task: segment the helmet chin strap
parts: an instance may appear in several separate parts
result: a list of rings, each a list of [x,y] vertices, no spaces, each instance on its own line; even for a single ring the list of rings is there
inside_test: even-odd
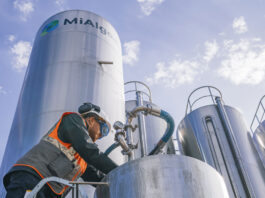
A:
[[[90,125],[87,120],[87,117],[85,120],[86,126],[89,136],[91,136],[90,131]]]
[[[87,125],[85,125],[87,130],[89,131],[89,125],[87,121],[87,119],[85,119],[85,124]]]

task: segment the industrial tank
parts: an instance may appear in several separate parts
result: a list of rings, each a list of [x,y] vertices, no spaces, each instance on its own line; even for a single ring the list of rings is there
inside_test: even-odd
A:
[[[252,122],[250,126],[251,131],[253,135],[252,137],[253,139],[253,143],[262,162],[264,169],[265,167],[265,122],[264,118],[265,114],[265,104],[264,106],[265,94],[260,100],[256,111],[253,118]]]
[[[84,102],[91,102],[101,107],[109,117],[111,123],[117,120],[125,121],[124,87],[121,48],[120,40],[118,34],[110,23],[101,17],[91,12],[78,10],[71,10],[62,12],[51,17],[42,25],[37,33],[34,43],[25,77],[7,144],[1,167],[0,177],[2,178],[15,162],[34,145],[39,142],[40,138],[49,130],[60,117],[63,112],[70,111],[76,112],[79,106]],[[104,151],[108,146],[112,144],[114,137],[112,132],[109,136],[98,141],[99,148]],[[110,157],[120,165],[124,162],[124,158],[118,149],[111,153]],[[1,179],[1,198],[4,191]]]
[[[96,190],[95,197],[98,198],[166,198],[170,197],[189,198],[210,198],[214,197],[219,198],[229,198],[224,180],[218,172],[208,164],[197,159],[186,156],[170,154],[168,153],[174,152],[174,147],[168,141],[166,145],[160,152],[153,152],[152,149],[157,148],[156,144],[160,145],[164,140],[165,134],[171,134],[167,139],[172,142],[170,138],[174,130],[174,122],[172,117],[168,114],[166,117],[162,116],[164,111],[152,103],[151,98],[151,93],[148,87],[143,83],[136,81],[128,83],[136,86],[132,89],[127,89],[126,93],[136,93],[137,98],[134,100],[126,101],[127,124],[124,126],[127,130],[127,142],[130,148],[120,141],[120,145],[124,148],[123,153],[129,156],[127,163],[111,171],[105,178],[106,185],[99,185]],[[122,133],[123,125],[116,125],[118,137]],[[143,85],[147,91],[139,90],[139,85]],[[136,122],[128,122],[133,117]],[[138,147],[135,146],[135,140],[138,140]],[[144,95],[150,100],[143,100]]]
[[[158,155],[141,158],[131,161],[115,169],[109,173],[105,179],[110,184],[107,186],[100,186],[96,188],[95,198],[176,198],[174,197],[183,198],[229,198],[225,184],[223,179],[217,171],[207,164],[197,159],[185,156],[175,155],[162,155]]]
[[[167,128],[166,122],[162,119],[158,117],[148,114],[142,113],[144,112],[139,112],[137,118],[133,120],[131,124],[135,128],[131,134],[128,134],[128,136],[131,136],[129,144],[131,144],[134,146],[133,153],[134,159],[136,159],[148,155],[163,135]],[[145,83],[137,81],[131,81],[125,83],[125,96],[126,98],[125,107],[128,117],[128,112],[130,112],[135,108],[142,105],[150,105],[156,108],[159,107],[152,102],[152,97],[151,92],[149,88]],[[162,150],[161,153],[169,153],[173,154],[175,151],[172,140],[171,138]]]
[[[182,154],[196,158],[205,162],[215,168],[224,178],[229,194],[231,198],[235,197],[238,198],[253,197],[260,198],[264,197],[265,181],[265,173],[258,155],[252,142],[252,136],[246,125],[245,121],[240,111],[235,108],[223,104],[222,95],[220,91],[217,88],[209,86],[201,87],[192,92],[188,100],[186,114],[184,118],[179,125],[177,131],[177,135],[181,148]],[[195,104],[206,98],[210,98],[212,102],[195,109],[194,108]],[[209,93],[190,99],[195,95],[202,90],[208,90]]]

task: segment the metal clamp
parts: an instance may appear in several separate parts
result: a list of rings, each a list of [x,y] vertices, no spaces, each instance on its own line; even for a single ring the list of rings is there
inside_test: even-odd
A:
[[[117,141],[122,148],[124,150],[121,152],[125,155],[131,156],[132,154],[132,150],[126,142],[125,139],[126,139],[125,126],[122,122],[118,121],[116,121],[113,126],[116,131],[115,137],[115,141]]]

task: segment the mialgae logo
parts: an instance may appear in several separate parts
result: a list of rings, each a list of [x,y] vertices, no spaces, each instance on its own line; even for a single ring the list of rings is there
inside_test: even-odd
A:
[[[57,20],[55,20],[45,26],[42,31],[41,36],[43,36],[57,28],[59,24],[59,21]]]

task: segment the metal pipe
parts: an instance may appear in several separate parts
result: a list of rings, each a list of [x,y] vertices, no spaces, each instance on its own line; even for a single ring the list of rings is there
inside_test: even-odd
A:
[[[246,192],[247,196],[248,197],[252,198],[256,197],[253,190],[251,183],[249,182],[249,178],[247,173],[244,169],[244,166],[242,162],[240,152],[235,139],[233,130],[231,126],[230,122],[223,104],[222,105],[222,101],[220,97],[216,97],[215,99],[217,104],[217,108],[224,127],[229,144],[231,148],[232,153],[238,169],[240,177],[242,182],[245,187]]]
[[[135,108],[130,112],[129,111],[129,116],[127,122],[130,124],[133,118],[136,117],[137,113],[140,112],[145,112],[155,116],[159,117],[163,119],[167,122],[167,128],[163,136],[162,137],[151,152],[147,155],[151,155],[159,153],[161,149],[165,146],[167,142],[173,134],[175,126],[174,121],[171,115],[165,111],[158,108],[155,108],[151,105],[147,105],[145,106],[139,106]]]
[[[34,198],[37,194],[42,188],[46,183],[51,182],[55,182],[66,185],[67,186],[75,188],[73,184],[72,184],[67,180],[61,178],[55,177],[48,177],[46,178],[41,180],[34,188],[26,197],[27,198]]]
[[[131,123],[132,118],[136,117],[138,112],[145,112],[152,115],[159,117],[160,117],[161,109],[154,107],[151,105],[145,105],[147,106],[141,105],[143,106],[139,106],[135,108],[130,112],[127,114],[129,114],[128,118],[128,122]]]
[[[76,186],[75,190],[76,188],[76,197],[74,198],[78,198],[79,196],[79,186],[76,182],[76,184],[73,184]]]
[[[68,183],[72,184],[87,185],[104,185],[108,186],[110,184],[107,182],[87,182],[75,181],[71,181]]]
[[[130,125],[125,125],[127,126],[126,128],[126,132],[127,138],[126,138],[128,146],[129,145],[134,146],[133,138],[132,133],[132,126]],[[128,156],[128,161],[134,160],[134,152],[132,152],[131,155]]]
[[[139,132],[140,138],[141,152],[141,156],[143,157],[147,155],[147,148],[146,127],[144,115],[140,112],[138,112],[138,116],[137,114],[139,125]],[[138,106],[142,106],[143,104],[143,97],[141,92],[139,91],[136,92],[137,100],[137,104]]]
[[[223,145],[221,142],[221,138],[219,133],[217,132],[216,127],[213,120],[211,116],[207,116],[205,119],[206,126],[209,137],[209,139],[216,138],[216,140],[218,144],[218,146],[213,146],[214,153],[215,152],[219,152],[221,156],[220,158],[216,157],[215,159],[218,165],[218,169],[216,165],[215,167],[219,173],[222,173],[222,177],[223,175],[224,179],[227,178],[231,185],[228,185],[227,186],[227,187],[230,191],[230,186],[231,186],[231,191],[236,198],[240,197],[240,194],[238,190],[237,182],[236,182],[232,171],[233,169],[227,158],[227,157],[223,151],[224,151]],[[226,168],[221,168],[223,167],[219,165],[224,163],[225,167]],[[211,133],[215,134],[213,137],[211,134]]]
[[[118,132],[117,134],[116,132],[115,138],[116,140],[122,148],[125,153],[129,156],[132,155],[132,151],[126,142],[125,137],[126,136],[122,133]]]
[[[119,143],[116,142],[112,144],[104,153],[106,155],[108,155],[119,146]]]

